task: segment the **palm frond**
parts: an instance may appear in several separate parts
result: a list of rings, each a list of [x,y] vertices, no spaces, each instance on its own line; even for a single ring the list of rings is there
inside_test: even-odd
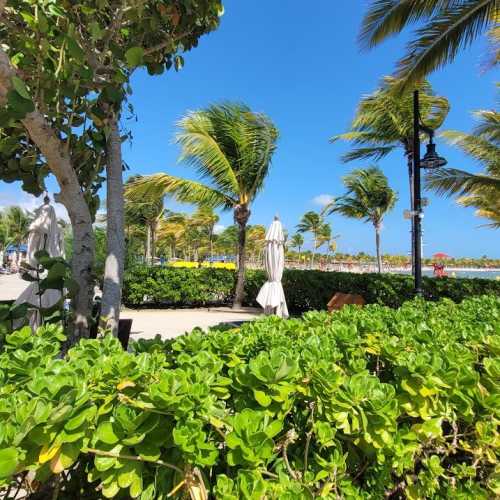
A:
[[[346,163],[357,160],[364,159],[372,159],[377,161],[383,158],[395,150],[395,146],[388,146],[386,147],[370,147],[360,148],[354,149],[344,154],[341,158],[342,162]]]
[[[474,113],[474,117],[480,122],[474,129],[474,134],[491,141],[500,146],[500,113],[493,110],[479,110]]]
[[[165,174],[154,174],[156,175],[146,176],[132,183],[126,187],[125,195],[133,199],[139,199],[152,196],[161,196],[167,194],[171,194],[177,201],[185,203],[193,203],[205,205],[213,208],[220,207],[228,210],[238,203],[235,199],[220,191],[195,181],[180,178]]]
[[[242,203],[249,203],[262,187],[270,166],[272,156],[276,148],[278,132],[268,117],[260,113],[253,113],[246,105],[237,103],[225,103],[218,105],[214,105],[204,110],[193,112],[179,122],[181,130],[177,135],[177,141],[182,147],[181,161],[184,160],[196,168],[201,177],[210,179],[217,190],[233,197],[237,196]]]
[[[460,49],[469,46],[487,27],[491,22],[497,0],[465,0],[451,2],[440,10],[435,16],[431,17],[428,23],[416,31],[416,39],[409,44],[407,54],[398,64],[398,76],[401,80],[400,85],[401,92],[408,89],[417,81],[423,78],[430,73],[453,60]]]
[[[471,156],[476,160],[483,163],[489,173],[500,175],[500,147],[489,141],[481,135],[468,134],[456,131],[444,131],[440,135],[445,138],[449,144],[459,147],[462,151]]]
[[[361,31],[359,37],[361,45],[368,48],[372,48],[390,36],[400,33],[408,24],[419,20],[419,19],[433,15],[439,9],[448,6],[454,0],[374,0],[363,20]]]
[[[185,117],[177,124],[181,128],[181,132],[177,133],[175,139],[177,143],[181,145],[182,149],[181,155],[178,161],[184,161],[195,168],[202,178],[210,178],[221,190],[234,192],[239,189],[238,182],[227,157],[222,150],[213,133],[213,125],[207,115],[203,112],[192,112]]]
[[[455,194],[464,195],[473,193],[478,190],[483,189],[494,189],[500,192],[500,177],[495,177],[482,174],[473,174],[459,169],[441,168],[429,172],[426,177],[426,187],[441,195],[450,196]]]

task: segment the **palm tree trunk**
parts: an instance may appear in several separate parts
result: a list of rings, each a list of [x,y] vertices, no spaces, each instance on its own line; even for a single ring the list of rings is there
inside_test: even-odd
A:
[[[209,229],[209,241],[210,261],[212,265],[213,263],[213,237],[214,227],[212,224]]]
[[[105,264],[102,303],[102,318],[106,320],[106,325],[111,331],[114,336],[118,336],[118,327],[120,312],[125,250],[123,181],[122,168],[121,141],[118,126],[117,117],[112,117],[111,130],[107,142],[107,163],[106,167],[107,175],[106,187],[107,191],[106,199],[107,209],[107,227],[106,231],[107,241],[107,254]]]
[[[238,205],[234,211],[234,217],[235,221],[238,225],[238,259],[237,280],[233,305],[233,309],[241,308],[244,298],[245,275],[246,261],[246,226],[250,215],[250,211],[246,205]]]
[[[148,221],[146,229],[146,263],[150,265],[151,265],[152,261],[151,238],[151,231],[152,233],[151,226],[151,225]]]
[[[311,269],[313,268],[315,256],[316,250],[317,240],[315,235],[314,234],[313,243],[313,247],[311,259],[311,263],[310,265]]]
[[[382,273],[382,261],[380,245],[380,233],[381,227],[380,229],[380,224],[375,224],[376,245],[377,264],[378,266],[378,273]]]
[[[152,262],[153,264],[156,256],[156,239],[157,221],[154,221],[151,225],[151,256]]]

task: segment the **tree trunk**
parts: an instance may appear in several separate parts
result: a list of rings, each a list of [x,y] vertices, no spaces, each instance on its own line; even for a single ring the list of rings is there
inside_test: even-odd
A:
[[[151,250],[152,231],[151,224],[148,222],[146,225],[146,263],[151,266],[152,260],[152,248]]]
[[[152,222],[151,227],[151,255],[152,263],[154,263],[156,256],[156,234],[158,222],[156,220]]]
[[[74,344],[81,338],[88,336],[88,320],[92,301],[93,283],[92,270],[94,261],[95,243],[92,227],[92,216],[86,202],[70,157],[51,125],[39,111],[35,110],[24,117],[22,123],[31,139],[37,146],[45,158],[49,168],[56,178],[61,191],[55,198],[66,206],[73,230],[73,243],[72,276],[78,285],[78,290],[72,302],[72,306],[74,314],[72,327],[67,342],[67,346]],[[0,48],[0,106],[6,102],[8,92],[12,85],[12,78],[16,74],[6,53]],[[6,2],[0,1],[0,16]]]
[[[209,242],[210,260],[211,266],[213,263],[213,226],[211,226],[209,230]]]
[[[316,236],[314,236],[313,241],[313,247],[310,264],[310,268],[312,269],[314,264],[315,255],[316,251],[316,247],[317,243]]]
[[[251,213],[246,205],[238,205],[234,210],[234,219],[238,226],[238,259],[237,280],[233,305],[233,309],[237,309],[242,307],[244,296],[245,277],[246,259],[246,226]]]
[[[378,273],[382,273],[382,261],[380,245],[380,231],[381,229],[380,224],[375,224],[376,245],[377,264],[378,266]]]
[[[120,312],[125,250],[124,227],[124,208],[123,187],[121,142],[117,117],[112,117],[111,130],[107,142],[107,196],[106,200],[107,208],[107,254],[105,263],[102,305],[102,317],[107,327],[114,336],[118,336],[118,327]]]

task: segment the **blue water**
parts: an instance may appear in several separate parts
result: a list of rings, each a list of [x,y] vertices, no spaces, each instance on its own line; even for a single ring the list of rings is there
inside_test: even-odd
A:
[[[466,278],[496,279],[500,279],[500,272],[498,271],[481,270],[473,271],[453,271],[449,270],[451,271],[446,271],[449,277]],[[433,277],[433,271],[423,271],[423,275]],[[410,274],[410,272],[404,272],[401,274]]]

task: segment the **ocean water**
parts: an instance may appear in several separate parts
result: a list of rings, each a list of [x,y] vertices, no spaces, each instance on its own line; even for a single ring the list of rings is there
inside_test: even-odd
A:
[[[471,271],[470,270],[464,271],[457,271],[447,270],[448,277],[467,278],[494,279],[500,279],[500,271],[481,270],[477,270]],[[425,276],[433,277],[433,271],[428,270],[424,270],[422,274]],[[410,272],[402,272],[402,274],[410,274]]]

